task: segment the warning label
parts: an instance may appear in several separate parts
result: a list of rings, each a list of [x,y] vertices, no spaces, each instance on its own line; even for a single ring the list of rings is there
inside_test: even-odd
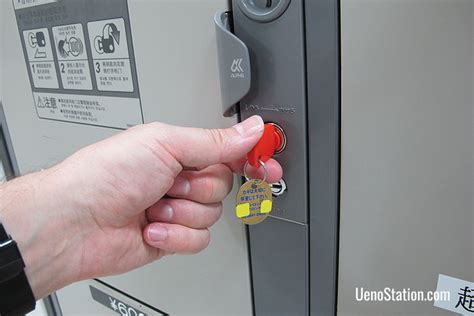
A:
[[[140,103],[138,99],[131,99],[112,97],[82,96],[78,95],[39,93],[34,94],[36,108],[39,116],[43,118],[96,125],[106,126],[123,129],[129,128],[142,122],[140,111]],[[110,111],[117,111],[124,115],[110,115]]]
[[[67,25],[52,28],[57,56],[59,63],[59,68],[63,86],[66,89],[88,90],[92,90],[92,85],[87,53],[86,51],[83,30],[81,24],[74,24],[72,25]]]
[[[133,47],[130,34],[130,25],[127,0],[114,0],[114,5],[110,7],[110,2],[101,0],[12,0],[15,7],[15,11],[32,90],[34,105],[39,118],[123,129],[143,123],[143,119]]]

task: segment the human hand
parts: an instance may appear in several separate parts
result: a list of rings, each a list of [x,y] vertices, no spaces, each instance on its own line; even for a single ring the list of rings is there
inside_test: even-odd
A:
[[[26,265],[26,272],[36,297],[40,298],[72,282],[107,275],[122,273],[151,262],[171,253],[189,254],[198,252],[208,245],[210,236],[208,228],[216,222],[222,211],[222,201],[232,188],[233,179],[232,172],[241,173],[246,153],[257,143],[263,133],[263,123],[260,117],[255,116],[231,128],[223,130],[210,130],[178,127],[159,123],[153,123],[135,127],[81,150],[53,168],[17,179],[0,188],[0,217],[7,230],[18,243]],[[267,164],[270,182],[277,181],[283,174],[277,161],[271,160]],[[262,171],[249,168],[252,177],[262,177]]]

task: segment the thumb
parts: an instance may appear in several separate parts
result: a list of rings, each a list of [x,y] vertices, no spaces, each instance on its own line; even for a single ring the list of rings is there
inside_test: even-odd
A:
[[[263,119],[259,116],[252,116],[246,120],[227,129],[210,129],[190,128],[173,126],[169,125],[162,129],[157,134],[159,138],[159,143],[165,146],[165,147],[183,167],[200,167],[229,162],[236,160],[244,156],[259,140],[263,134],[264,126]]]

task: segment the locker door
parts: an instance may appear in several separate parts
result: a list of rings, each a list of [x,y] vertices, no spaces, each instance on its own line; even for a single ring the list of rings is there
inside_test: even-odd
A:
[[[155,0],[108,1],[102,0],[63,0],[61,1],[39,1],[39,5],[15,10],[12,1],[4,1],[1,19],[7,45],[3,46],[4,69],[2,73],[5,89],[3,104],[21,174],[47,167],[61,160],[82,147],[121,131],[120,122],[130,121],[138,112],[125,108],[124,113],[116,109],[125,105],[135,106],[139,101],[139,119],[146,123],[156,121],[182,125],[215,128],[231,126],[237,120],[222,117],[216,54],[216,44],[213,17],[216,12],[228,10],[228,0],[181,1]],[[172,256],[127,274],[102,279],[98,282],[84,282],[67,287],[57,293],[62,312],[66,315],[77,314],[112,314],[116,312],[93,299],[90,286],[128,302],[129,306],[142,306],[148,315],[167,313],[175,315],[248,315],[252,313],[251,292],[247,247],[244,226],[234,218],[232,196],[226,201],[223,218],[211,229],[212,240],[208,249],[199,255],[186,257]],[[110,115],[100,123],[85,124],[77,119],[58,117],[58,113],[46,112],[35,96],[52,98],[58,95],[67,95],[69,99],[96,100],[111,98],[117,102],[110,105]],[[75,30],[82,30],[88,64],[91,76],[91,87],[87,81],[76,87],[65,81],[61,69],[61,61],[70,57],[69,51],[80,46],[69,47],[67,51],[56,50],[61,30],[56,28],[71,24]],[[49,35],[53,52],[51,62],[56,68],[57,85],[37,88],[31,67],[33,56],[28,55],[29,30],[38,30],[31,35],[36,38],[39,31]],[[116,54],[127,38],[128,51],[119,58],[130,64],[132,85],[100,85],[101,77],[95,66],[109,66],[104,57],[113,51],[105,52],[103,44],[97,46],[93,33],[104,44],[107,40],[114,42]],[[29,20],[26,12],[35,11],[47,14],[60,13],[57,20]],[[106,36],[114,32],[112,23],[121,31],[120,40]],[[98,31],[97,22],[106,27]],[[87,42],[89,35],[92,43]]]

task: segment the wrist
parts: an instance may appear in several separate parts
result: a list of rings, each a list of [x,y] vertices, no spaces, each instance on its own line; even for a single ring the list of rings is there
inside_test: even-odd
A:
[[[26,266],[25,272],[36,299],[41,298],[73,281],[74,274],[69,271],[71,266],[67,261],[70,256],[71,241],[68,235],[68,228],[63,224],[68,222],[58,211],[53,202],[58,192],[51,192],[51,182],[50,171],[46,170],[16,179],[0,187],[0,219],[7,231],[17,243]]]

